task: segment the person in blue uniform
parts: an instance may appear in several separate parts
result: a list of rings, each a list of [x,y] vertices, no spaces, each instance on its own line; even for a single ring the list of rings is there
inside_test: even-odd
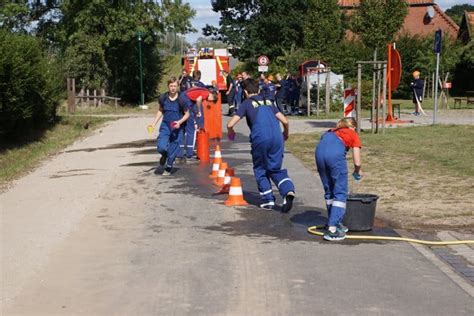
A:
[[[272,81],[274,79],[272,75],[270,75],[264,79],[263,85],[261,89],[260,93],[262,96],[264,98],[273,102],[275,101],[276,89],[276,88]],[[279,110],[281,111],[280,107]]]
[[[161,123],[157,140],[157,150],[161,155],[160,162],[160,166],[165,166],[165,170],[162,174],[166,176],[171,174],[174,162],[178,154],[180,147],[180,143],[183,136],[183,125],[189,117],[189,111],[186,105],[179,102],[178,85],[178,81],[174,76],[168,80],[168,90],[169,91],[159,96],[159,109],[152,124],[150,124],[154,129],[161,118],[163,118]]]
[[[345,212],[346,206],[348,187],[348,171],[346,157],[347,151],[352,148],[354,167],[353,177],[358,181],[362,177],[361,164],[361,142],[359,137],[355,130],[357,126],[357,122],[352,118],[343,118],[338,123],[335,129],[331,129],[322,135],[320,141],[315,150],[315,158],[316,164],[323,186],[325,194],[326,205],[328,213],[328,228],[324,236],[325,240],[332,241],[343,240],[348,229],[342,223]]]
[[[185,69],[183,69],[182,73],[178,80],[179,82],[180,92],[183,92],[190,88],[192,85],[192,78],[190,77]]]
[[[181,143],[181,151],[179,155],[180,158],[186,158],[186,162],[194,162],[198,160],[193,159],[193,155],[195,143],[196,132],[197,128],[204,128],[204,119],[200,125],[198,119],[203,118],[202,107],[203,100],[207,100],[213,103],[217,98],[217,92],[213,90],[208,90],[207,88],[197,87],[193,87],[181,94],[179,98],[180,103],[184,104],[190,111],[190,117],[186,123],[184,136]]]
[[[260,208],[273,209],[275,205],[275,199],[270,180],[274,182],[283,198],[282,212],[289,212],[292,207],[295,194],[295,188],[293,183],[288,174],[287,170],[282,168],[284,149],[284,140],[288,139],[289,127],[289,123],[287,119],[270,100],[266,100],[259,94],[258,82],[252,79],[247,79],[244,84],[244,89],[247,99],[245,100],[227,125],[229,139],[234,139],[235,133],[233,128],[241,119],[245,117],[250,130],[251,153],[252,157],[254,173],[262,201]],[[280,121],[283,125],[284,129],[282,133],[280,125]]]

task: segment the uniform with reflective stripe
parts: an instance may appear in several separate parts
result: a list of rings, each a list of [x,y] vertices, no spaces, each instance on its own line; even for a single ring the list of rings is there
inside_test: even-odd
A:
[[[341,222],[345,213],[348,188],[348,173],[347,164],[345,156],[347,151],[345,146],[341,140],[333,132],[329,131],[322,135],[320,142],[316,148],[315,157],[317,168],[324,188],[326,203],[328,214],[328,226],[336,226]]]
[[[291,191],[295,192],[295,188],[293,183],[289,177],[286,169],[282,169],[283,156],[284,150],[284,143],[281,128],[279,122],[275,116],[273,102],[266,100],[252,99],[252,105],[257,111],[255,122],[252,124],[250,137],[251,143],[251,150],[254,173],[263,203],[275,200],[272,190],[271,180],[277,185],[280,195],[284,196]]]

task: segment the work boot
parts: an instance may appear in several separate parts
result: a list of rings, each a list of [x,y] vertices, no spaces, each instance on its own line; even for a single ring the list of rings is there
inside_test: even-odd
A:
[[[168,167],[166,167],[162,175],[165,176],[170,176],[171,174],[172,168]]]
[[[189,164],[195,164],[200,162],[201,161],[197,158],[193,156],[194,157],[189,157],[186,159],[186,163]]]
[[[269,210],[273,210],[275,205],[274,201],[270,201],[265,203],[260,204],[260,208],[266,209]]]
[[[167,154],[165,153],[166,154],[162,154],[160,159],[159,162],[160,166],[164,166],[166,162],[167,158]]]
[[[293,205],[293,201],[295,197],[295,193],[291,191],[286,194],[287,195],[283,198],[282,211],[283,213],[287,213],[291,210]]]

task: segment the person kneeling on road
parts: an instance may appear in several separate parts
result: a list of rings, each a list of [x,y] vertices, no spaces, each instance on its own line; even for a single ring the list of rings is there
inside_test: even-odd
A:
[[[293,182],[289,177],[286,169],[282,169],[283,156],[284,152],[284,140],[288,139],[289,127],[289,123],[287,119],[272,102],[258,95],[259,90],[258,83],[252,79],[247,79],[244,86],[244,92],[248,98],[242,104],[227,125],[229,139],[234,139],[235,135],[233,128],[244,116],[250,129],[251,152],[253,164],[254,173],[262,201],[261,208],[269,209],[273,209],[275,205],[275,200],[270,179],[276,184],[280,193],[283,198],[282,212],[289,212],[292,207],[295,194],[295,188]],[[283,123],[284,131],[282,134],[279,122]]]
[[[159,96],[159,109],[151,126],[154,128],[161,118],[163,117],[162,123],[161,123],[157,140],[157,150],[161,155],[160,162],[160,166],[166,166],[163,175],[170,175],[172,170],[173,164],[180,148],[180,144],[183,137],[183,124],[189,117],[189,110],[185,104],[179,102],[178,85],[178,80],[173,76],[168,82],[168,90],[169,91]]]
[[[335,129],[331,129],[322,135],[320,141],[315,150],[315,155],[316,165],[323,185],[328,215],[328,228],[323,238],[329,241],[336,241],[345,239],[348,228],[343,225],[342,221],[345,214],[348,188],[348,174],[346,158],[347,151],[351,148],[353,149],[353,155],[354,169],[353,176],[355,180],[360,180],[362,176],[360,151],[361,153],[361,142],[359,137],[355,130],[357,126],[357,122],[352,118],[343,118],[338,123]]]

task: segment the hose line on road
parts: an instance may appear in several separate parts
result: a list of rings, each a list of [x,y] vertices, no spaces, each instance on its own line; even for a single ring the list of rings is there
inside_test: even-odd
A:
[[[438,246],[468,244],[474,244],[474,240],[468,240],[446,241],[429,241],[409,238],[403,237],[376,236],[364,235],[355,235],[347,234],[346,239],[370,240],[378,240],[397,241],[401,241],[414,243],[426,245],[434,245]],[[307,230],[310,234],[322,236],[325,234],[317,229],[323,229],[323,227],[311,226]]]

